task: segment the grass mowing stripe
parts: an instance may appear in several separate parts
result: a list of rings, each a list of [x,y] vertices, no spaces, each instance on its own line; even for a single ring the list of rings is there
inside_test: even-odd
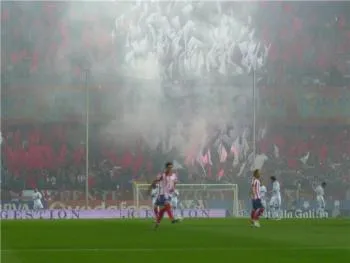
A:
[[[305,246],[300,247],[284,247],[280,248],[268,247],[229,247],[225,248],[213,247],[182,248],[103,248],[77,248],[73,249],[67,248],[47,248],[25,249],[9,249],[1,250],[1,253],[26,252],[26,253],[59,252],[91,252],[95,253],[102,252],[148,252],[167,251],[171,252],[202,251],[244,251],[242,250],[251,251],[289,251],[320,250],[350,250],[350,247],[332,246],[311,246],[309,247]]]
[[[247,220],[225,220],[185,220],[182,224],[173,225],[168,222],[163,223],[158,231],[153,230],[151,221],[104,220],[88,221],[84,220],[70,221],[58,221],[2,222],[2,248],[1,252],[2,260],[11,263],[69,263],[80,262],[89,263],[112,262],[140,262],[164,263],[164,259],[169,263],[184,263],[199,262],[204,263],[225,262],[224,258],[229,258],[239,262],[252,263],[256,262],[265,263],[277,262],[282,263],[319,263],[350,262],[350,225],[348,220],[333,220],[317,221],[313,220],[279,221],[262,221],[262,228],[256,229],[249,226]]]

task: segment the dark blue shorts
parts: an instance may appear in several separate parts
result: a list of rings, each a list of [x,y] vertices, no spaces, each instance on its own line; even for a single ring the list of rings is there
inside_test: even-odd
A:
[[[155,203],[156,206],[165,206],[165,205],[170,203],[171,199],[171,197],[166,197],[165,195],[162,195],[158,196],[158,197]]]
[[[261,199],[253,199],[252,202],[252,206],[254,210],[261,208],[263,208],[263,206],[261,202]]]

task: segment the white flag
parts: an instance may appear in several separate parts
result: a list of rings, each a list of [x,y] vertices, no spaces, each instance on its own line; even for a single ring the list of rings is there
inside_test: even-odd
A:
[[[279,150],[278,146],[274,144],[273,146],[274,148],[274,155],[277,160],[279,157]]]
[[[174,169],[183,169],[183,166],[177,161],[175,160],[174,159],[173,164]]]
[[[301,157],[300,160],[304,165],[306,164],[310,155],[310,152],[307,152],[305,156]]]

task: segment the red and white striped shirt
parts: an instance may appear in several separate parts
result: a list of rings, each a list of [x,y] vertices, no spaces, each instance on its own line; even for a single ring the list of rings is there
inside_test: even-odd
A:
[[[260,188],[261,184],[259,179],[253,178],[251,185],[252,186],[253,198],[254,200],[259,199],[261,198],[260,193]]]
[[[164,173],[162,173],[157,176],[157,180],[159,180],[159,189],[158,194],[160,195],[164,195],[167,197],[169,197],[172,193],[174,191],[175,185],[175,180],[173,179],[177,178],[176,174],[167,175]]]
[[[174,188],[175,188],[175,187],[178,182],[178,178],[176,173],[173,173],[171,177],[174,185],[173,184]]]

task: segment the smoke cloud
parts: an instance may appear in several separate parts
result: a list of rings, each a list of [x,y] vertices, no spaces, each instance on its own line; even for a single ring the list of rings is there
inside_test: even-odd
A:
[[[151,148],[156,148],[161,143],[164,151],[169,151],[175,146],[183,156],[194,148],[199,149],[219,133],[235,126],[235,135],[244,130],[244,125],[249,117],[251,80],[248,74],[255,68],[261,67],[264,63],[268,49],[255,38],[252,22],[256,7],[250,3],[208,2],[175,1],[127,2],[112,1],[110,2],[66,2],[55,6],[60,10],[55,22],[57,29],[44,33],[33,25],[28,30],[35,42],[45,43],[59,37],[64,44],[60,46],[53,57],[47,58],[51,63],[49,68],[62,75],[62,80],[69,84],[76,66],[81,69],[89,67],[91,75],[88,86],[99,87],[104,84],[115,87],[102,99],[102,104],[114,105],[115,120],[101,129],[101,136],[110,136],[118,143],[123,144],[136,142],[141,136]],[[78,105],[84,98],[78,98],[75,106],[70,109],[78,114],[84,114],[84,104]],[[29,4],[23,4],[21,8],[24,15],[34,12]],[[43,95],[38,95],[42,101],[49,100]],[[77,83],[82,86],[81,78]],[[49,4],[44,8],[51,8]]]
[[[123,59],[122,60],[123,92],[117,100],[123,104],[123,111],[119,118],[105,128],[103,132],[115,135],[115,140],[121,142],[132,142],[141,137],[154,149],[162,142],[163,150],[169,152],[174,145],[185,157],[193,148],[200,149],[220,131],[224,132],[230,127],[235,127],[235,135],[243,132],[246,121],[250,101],[251,80],[246,74],[254,67],[262,65],[265,54],[254,37],[254,31],[248,26],[252,19],[247,15],[254,13],[253,7],[238,8],[239,18],[234,16],[234,11],[224,13],[222,3],[214,4],[214,13],[210,11],[213,7],[210,3],[193,4],[189,3],[142,3],[130,6],[128,11],[116,17],[115,29]],[[231,77],[236,75],[236,84],[226,85]],[[242,57],[235,61],[238,52]]]

